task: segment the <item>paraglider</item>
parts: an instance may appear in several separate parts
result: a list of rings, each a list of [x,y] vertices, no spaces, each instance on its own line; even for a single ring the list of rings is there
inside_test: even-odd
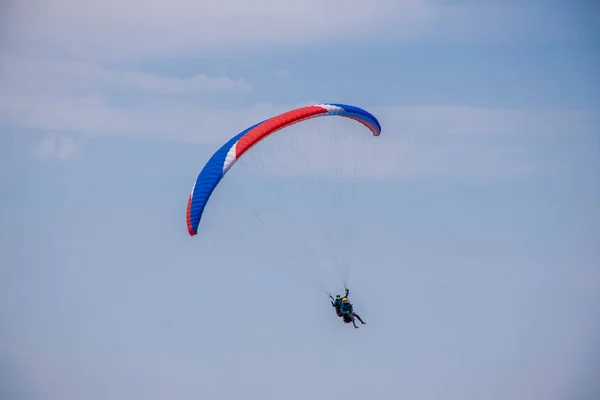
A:
[[[358,107],[349,105],[333,103],[301,107],[267,119],[250,127],[233,137],[214,153],[202,169],[195,182],[188,198],[186,213],[186,222],[189,235],[194,236],[198,234],[200,222],[208,202],[215,189],[229,170],[241,156],[262,140],[274,133],[297,123],[318,117],[327,116],[341,116],[355,121],[363,125],[370,130],[373,136],[379,136],[381,132],[381,127],[377,119],[367,111]],[[332,304],[336,310],[337,315],[343,319],[345,323],[353,323],[354,327],[358,328],[355,321],[357,317],[362,324],[366,324],[353,310],[353,306],[348,300],[348,288],[344,298],[338,297]]]
[[[341,296],[337,293],[335,300],[330,294],[330,298],[332,299],[331,305],[335,308],[337,316],[342,318],[342,314],[340,310],[342,305],[342,300]],[[346,287],[345,292],[346,290],[345,296],[347,297],[349,293],[349,291]]]
[[[349,290],[347,287],[345,290],[345,297],[341,298],[341,297],[338,293],[335,300],[330,294],[330,298],[335,301],[330,302],[335,309],[338,316],[343,318],[344,323],[353,323],[354,328],[358,328],[355,321],[355,316],[363,325],[366,324],[356,312],[354,312],[352,303],[350,303],[348,299]]]

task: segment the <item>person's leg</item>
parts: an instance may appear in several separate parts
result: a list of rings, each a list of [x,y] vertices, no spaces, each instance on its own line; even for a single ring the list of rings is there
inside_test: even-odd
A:
[[[360,316],[353,311],[352,313],[354,317],[355,316],[362,324],[366,324],[367,323],[363,321]]]
[[[355,328],[359,328],[358,327],[356,324],[355,317],[354,319],[354,314],[353,312],[349,312],[348,314],[347,312],[348,317],[350,318],[352,323]]]

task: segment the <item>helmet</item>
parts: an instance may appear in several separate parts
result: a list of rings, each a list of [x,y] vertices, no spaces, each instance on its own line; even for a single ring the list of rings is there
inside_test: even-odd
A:
[[[343,303],[347,303],[348,301],[348,300],[345,296],[342,300]]]
[[[337,293],[336,298],[340,298],[340,295],[338,294]]]

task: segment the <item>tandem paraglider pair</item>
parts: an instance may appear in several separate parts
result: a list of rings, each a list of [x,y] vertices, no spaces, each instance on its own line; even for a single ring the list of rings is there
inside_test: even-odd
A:
[[[198,234],[199,226],[209,200],[215,189],[235,163],[249,150],[264,139],[294,124],[314,118],[329,116],[337,116],[356,121],[368,129],[374,137],[380,136],[382,128],[378,120],[370,112],[355,106],[336,103],[325,103],[297,108],[267,119],[252,126],[232,137],[213,154],[203,167],[194,184],[188,198],[185,220],[190,237]],[[338,294],[336,300],[330,295],[334,307],[338,316],[343,318],[344,323],[353,323],[354,327],[358,328],[354,318],[358,318],[362,325],[366,323],[354,312],[352,304],[348,300],[349,291],[346,287],[346,292],[343,298]]]
[[[345,287],[345,295],[342,299],[338,293],[335,300],[330,294],[330,298],[332,299],[331,305],[335,308],[337,316],[343,318],[344,323],[348,323],[352,322],[354,328],[359,328],[355,321],[355,316],[362,324],[366,324],[357,313],[353,311],[353,306],[348,299],[349,289]]]

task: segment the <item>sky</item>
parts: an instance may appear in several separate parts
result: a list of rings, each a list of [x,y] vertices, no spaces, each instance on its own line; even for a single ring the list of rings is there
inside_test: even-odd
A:
[[[9,1],[0,4],[0,398],[9,400],[242,399],[388,399],[593,400],[600,394],[600,206],[600,32],[598,3],[590,0],[450,1],[422,0],[238,1],[81,0]],[[355,122],[333,116],[302,122],[259,143],[231,169],[212,196],[197,236],[189,237],[184,219],[188,196],[201,167],[223,142],[256,122],[297,107],[328,102],[356,105],[374,113],[383,127],[379,138]],[[354,329],[337,318],[326,295],[343,292],[344,282],[350,289],[350,300],[367,324]]]

